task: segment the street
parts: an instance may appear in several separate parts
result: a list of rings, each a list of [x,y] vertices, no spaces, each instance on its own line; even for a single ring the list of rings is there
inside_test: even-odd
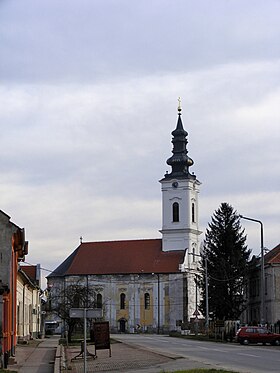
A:
[[[243,346],[238,344],[209,342],[201,341],[157,335],[148,335],[118,334],[111,337],[130,344],[142,346],[156,352],[175,355],[195,361],[213,365],[222,368],[234,370],[241,372],[252,373],[279,373],[280,369],[280,347],[256,345]]]

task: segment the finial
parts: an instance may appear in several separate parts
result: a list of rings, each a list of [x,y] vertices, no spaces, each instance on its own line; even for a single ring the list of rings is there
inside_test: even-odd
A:
[[[80,244],[82,244],[83,237],[81,235],[80,238]]]
[[[178,113],[181,114],[182,107],[181,106],[181,97],[178,97]]]

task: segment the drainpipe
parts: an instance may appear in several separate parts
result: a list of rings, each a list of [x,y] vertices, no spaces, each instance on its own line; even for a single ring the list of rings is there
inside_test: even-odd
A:
[[[2,345],[3,341],[2,336],[2,324],[3,314],[2,316],[3,310],[3,294],[1,286],[0,289],[0,368],[2,369],[4,367],[4,363],[2,351]],[[1,279],[0,281],[0,285],[2,283]]]
[[[23,311],[22,316],[23,316],[22,320],[23,324],[22,326],[23,340],[25,336],[25,283],[23,286]]]
[[[157,274],[158,282],[158,327],[157,334],[160,334],[160,278],[159,276],[161,275]]]

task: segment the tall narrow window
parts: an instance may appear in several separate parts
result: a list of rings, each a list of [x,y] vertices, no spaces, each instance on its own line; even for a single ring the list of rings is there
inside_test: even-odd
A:
[[[196,257],[195,259],[196,253],[195,254],[196,249],[195,251],[196,247],[194,245],[193,248],[193,260],[195,263]]]
[[[173,222],[179,222],[179,204],[178,202],[174,202],[173,205]]]
[[[102,308],[102,294],[97,294],[96,301],[96,307],[98,308]]]
[[[120,309],[125,309],[125,299],[126,297],[124,293],[121,293],[120,296]]]
[[[192,203],[192,222],[195,223],[195,203]]]
[[[149,293],[145,293],[144,298],[144,304],[145,310],[151,309],[150,308],[150,295]]]

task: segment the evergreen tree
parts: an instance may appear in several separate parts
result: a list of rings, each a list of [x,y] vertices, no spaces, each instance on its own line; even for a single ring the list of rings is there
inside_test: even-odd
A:
[[[249,259],[251,251],[246,247],[246,237],[240,223],[240,217],[230,204],[226,203],[222,203],[218,210],[214,213],[206,231],[204,246],[202,257],[203,276],[200,282],[203,298],[200,307],[201,312],[205,313],[206,300],[205,297],[206,293],[205,280],[205,257],[207,261],[208,273],[208,301],[210,317],[221,320],[237,320],[244,309],[245,301],[244,292]]]

